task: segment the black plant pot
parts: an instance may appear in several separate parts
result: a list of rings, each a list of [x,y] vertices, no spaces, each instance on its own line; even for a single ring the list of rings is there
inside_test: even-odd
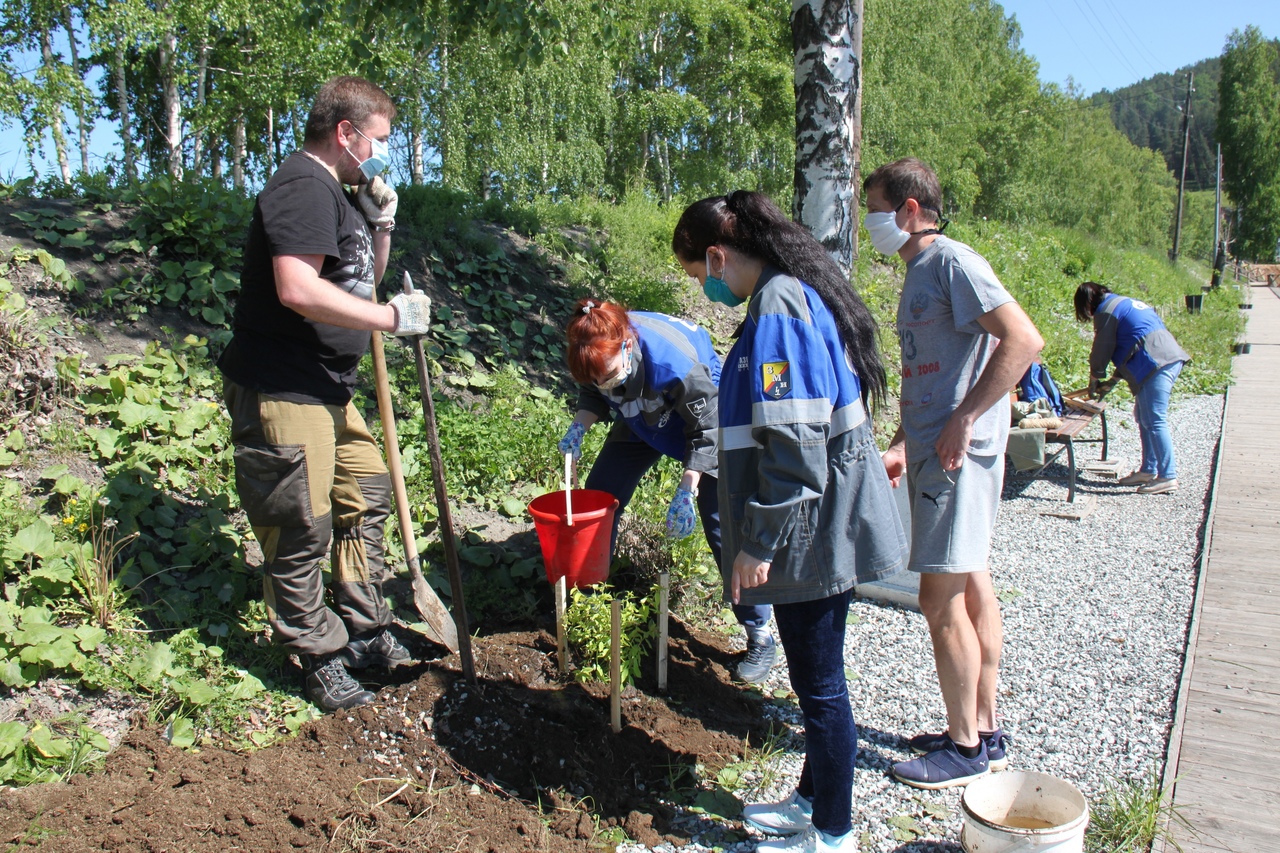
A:
[[[1203,294],[1188,294],[1184,296],[1188,313],[1197,314],[1201,313],[1203,302]]]
[[[1251,351],[1251,343],[1241,342],[1234,344],[1233,349],[1234,354],[1238,355],[1249,354]]]

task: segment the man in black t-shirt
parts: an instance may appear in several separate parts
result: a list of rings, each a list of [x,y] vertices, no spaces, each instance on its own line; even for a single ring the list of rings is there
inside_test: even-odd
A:
[[[396,109],[378,86],[357,77],[337,77],[321,88],[308,118],[303,148],[286,159],[258,196],[246,245],[232,341],[220,361],[235,450],[237,492],[264,554],[264,596],[275,638],[301,658],[308,697],[327,712],[369,703],[374,698],[347,671],[374,665],[393,667],[411,659],[389,628],[391,618],[382,591],[385,523],[390,511],[391,482],[380,452],[351,399],[359,363],[375,330],[413,336],[427,331],[430,301],[423,293],[401,294],[381,306],[371,296],[386,267],[398,198],[379,175],[387,165],[387,140]],[[321,564],[332,543],[332,608],[326,602]]]

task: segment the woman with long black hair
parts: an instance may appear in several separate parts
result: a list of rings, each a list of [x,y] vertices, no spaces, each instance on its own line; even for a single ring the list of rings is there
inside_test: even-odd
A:
[[[701,283],[707,298],[732,306],[747,302],[747,315],[723,367],[720,385],[719,481],[726,594],[735,603],[771,603],[806,728],[806,758],[796,790],[783,802],[747,805],[744,820],[766,834],[795,837],[764,842],[759,850],[831,851],[855,849],[851,819],[853,773],[857,734],[849,702],[844,663],[845,623],[853,586],[896,573],[904,564],[906,543],[871,426],[871,411],[884,397],[886,381],[873,317],[823,246],[761,193],[739,191],[698,201],[684,211],[673,236],[673,250],[684,271]]]

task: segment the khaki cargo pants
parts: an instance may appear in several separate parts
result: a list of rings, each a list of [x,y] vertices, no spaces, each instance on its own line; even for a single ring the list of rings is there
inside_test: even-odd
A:
[[[384,527],[390,511],[391,482],[383,458],[360,414],[350,402],[344,406],[296,403],[281,400],[224,380],[224,397],[232,423],[237,493],[264,554],[264,598],[276,640],[294,652],[321,655],[343,648],[351,635],[365,635],[386,626],[392,621],[381,589],[384,576]],[[332,608],[326,604],[321,562],[332,543]]]

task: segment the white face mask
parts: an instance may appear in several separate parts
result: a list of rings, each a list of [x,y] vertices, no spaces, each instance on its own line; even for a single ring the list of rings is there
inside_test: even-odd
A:
[[[896,222],[896,211],[888,212],[868,212],[864,218],[864,225],[867,230],[874,248],[881,253],[887,255],[895,254],[910,238],[910,233],[900,228]]]
[[[628,341],[623,347],[618,359],[614,364],[610,374],[596,383],[597,388],[603,391],[611,391],[625,382],[629,377],[632,371],[632,362],[631,345]]]

